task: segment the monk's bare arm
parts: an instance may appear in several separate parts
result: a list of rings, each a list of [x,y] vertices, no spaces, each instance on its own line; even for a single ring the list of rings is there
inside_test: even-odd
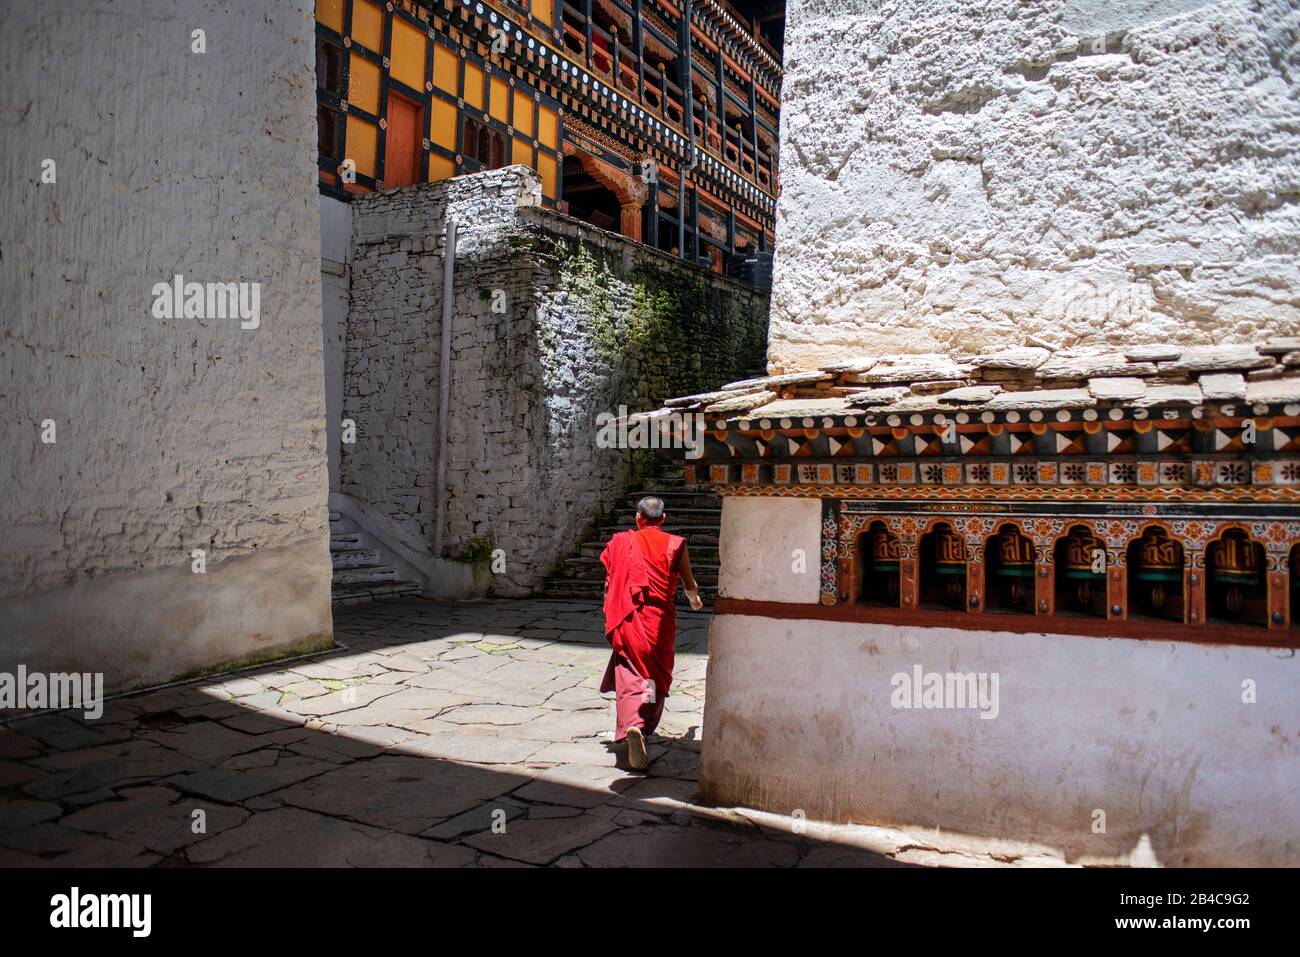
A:
[[[699,610],[702,606],[702,601],[699,596],[699,589],[691,568],[688,548],[684,545],[681,550],[680,571],[680,576],[684,591],[692,609]]]

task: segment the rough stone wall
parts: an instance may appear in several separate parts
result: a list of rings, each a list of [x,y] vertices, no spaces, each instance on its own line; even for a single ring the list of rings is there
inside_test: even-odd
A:
[[[1189,344],[1258,339],[1300,328],[1300,13],[1289,0],[927,0],[789,0],[782,116],[782,172],[769,361],[774,370],[802,369],[827,359],[862,353],[983,351],[1039,340],[1058,347],[1173,341]]]
[[[573,551],[593,522],[646,467],[653,455],[596,447],[599,413],[655,408],[665,398],[712,388],[762,365],[768,298],[747,287],[541,207],[537,175],[523,166],[365,197],[354,204],[353,286],[345,362],[344,415],[357,422],[357,444],[343,447],[342,489],[427,544],[432,544],[443,246],[446,216],[460,224],[455,260],[446,543],[450,556],[478,562],[501,548],[506,569],[492,578],[495,593],[510,595],[534,591],[555,562]],[[494,295],[505,311],[493,312]]]
[[[324,433],[312,4],[308,1],[244,3],[231,0],[56,4],[24,0],[6,5],[0,40],[0,170],[8,187],[0,231],[0,294],[6,309],[0,337],[0,403],[5,409],[0,522],[0,669],[102,668],[108,687],[120,688],[237,658],[329,643],[331,631]],[[260,327],[244,330],[238,318],[155,319],[153,286],[180,273],[190,282],[260,283]],[[191,549],[207,551],[207,573],[191,573]],[[55,444],[40,442],[42,421],[55,422]],[[191,52],[195,29],[205,30],[206,53]],[[54,159],[55,183],[42,182],[44,159]]]

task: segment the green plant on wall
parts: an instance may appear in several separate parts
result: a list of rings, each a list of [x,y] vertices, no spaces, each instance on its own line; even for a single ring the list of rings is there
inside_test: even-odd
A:
[[[480,536],[465,543],[461,546],[457,555],[453,556],[453,560],[469,564],[484,563],[488,562],[491,558],[494,548],[493,542],[490,536]]]

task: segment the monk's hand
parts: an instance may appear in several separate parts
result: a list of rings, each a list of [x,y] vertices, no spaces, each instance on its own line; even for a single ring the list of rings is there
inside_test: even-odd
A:
[[[692,610],[697,611],[702,610],[703,603],[698,591],[686,589],[685,594]]]

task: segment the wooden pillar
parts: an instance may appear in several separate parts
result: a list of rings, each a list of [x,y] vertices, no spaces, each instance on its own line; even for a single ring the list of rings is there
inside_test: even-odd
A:
[[[637,89],[639,103],[644,107],[645,93],[644,45],[644,32],[642,24],[642,0],[633,0],[633,41],[637,59],[638,84]]]
[[[912,557],[900,560],[900,608],[915,610],[919,604],[919,540],[912,540],[903,544]]]
[[[659,239],[659,221],[660,213],[658,199],[658,182],[652,182],[649,187],[649,194],[647,202],[649,213],[648,222],[649,234],[643,238],[647,244],[657,248]]]
[[[981,537],[973,541],[966,539],[966,545],[968,557],[966,571],[966,592],[963,611],[972,613],[981,613],[985,611],[986,602],[985,587],[986,566],[984,559],[984,543]]]
[[[1108,549],[1107,568],[1107,619],[1112,620],[1125,620],[1127,616],[1127,569],[1123,563],[1123,550]]]
[[[1267,624],[1269,629],[1284,629],[1290,627],[1290,575],[1288,569],[1288,556],[1284,554],[1279,557],[1279,570],[1267,573]]]
[[[716,74],[718,79],[716,101],[720,127],[725,125],[726,113],[725,105],[726,101],[725,72],[725,62],[721,44],[719,44],[715,63]]]
[[[1054,601],[1055,591],[1054,571],[1056,567],[1050,563],[1051,551],[1040,548],[1035,569],[1035,613],[1039,615],[1051,615],[1055,613]],[[1047,554],[1047,559],[1043,558],[1045,550]]]
[[[592,0],[583,0],[582,12],[584,16],[585,46],[586,65],[589,71],[592,66],[592,49],[593,43],[592,24],[593,20],[592,13]]]
[[[691,232],[688,238],[688,243],[690,250],[690,261],[698,265],[699,253],[699,204],[698,189],[692,185],[690,192],[690,228]]]
[[[1185,620],[1188,624],[1201,625],[1206,622],[1206,600],[1204,548],[1193,552],[1191,546],[1185,546]]]
[[[640,242],[642,238],[642,206],[633,202],[620,203],[620,234]]]

